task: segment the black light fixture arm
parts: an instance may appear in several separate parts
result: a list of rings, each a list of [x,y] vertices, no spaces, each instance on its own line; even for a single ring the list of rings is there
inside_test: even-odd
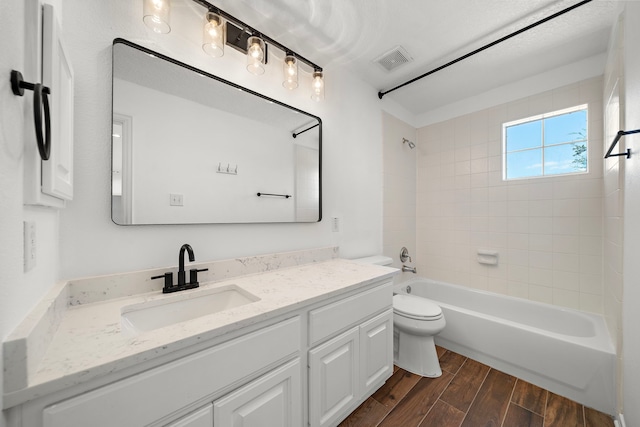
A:
[[[303,62],[316,71],[322,71],[322,68],[317,65],[316,64],[300,55],[261,32],[250,26],[233,16],[204,0],[193,0],[193,1],[209,10],[218,14],[234,25],[240,28],[240,33],[237,38],[240,38],[244,32],[250,35],[259,37],[267,43],[276,47],[280,50],[286,53],[289,53],[296,57],[298,60]]]
[[[513,32],[499,39],[485,45],[477,49],[423,74],[397,86],[391,89],[384,91],[379,91],[378,94],[380,100],[385,95],[441,70],[494,46],[513,37],[540,25],[546,22],[562,15],[587,3],[591,2],[593,0],[584,0],[576,4],[568,7],[547,17],[533,23],[523,28]]]

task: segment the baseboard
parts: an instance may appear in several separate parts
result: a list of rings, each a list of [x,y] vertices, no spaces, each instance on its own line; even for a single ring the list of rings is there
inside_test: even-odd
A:
[[[615,427],[626,427],[626,424],[624,420],[624,416],[622,414],[618,414],[617,420],[616,418],[614,421],[614,423]]]

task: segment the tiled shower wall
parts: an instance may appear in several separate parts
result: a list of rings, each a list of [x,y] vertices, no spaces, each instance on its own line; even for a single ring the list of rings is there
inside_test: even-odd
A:
[[[420,128],[417,135],[416,262],[420,275],[434,279],[572,308],[599,313],[603,313],[603,253],[602,249],[603,139],[602,77],[598,77],[439,123]],[[502,179],[502,123],[586,103],[589,109],[589,172],[585,174],[527,179],[507,182]],[[478,264],[477,251],[482,248],[498,251],[498,265]]]
[[[399,259],[399,254],[402,247],[406,247],[411,255],[415,260],[416,248],[416,162],[417,148],[411,149],[407,144],[402,142],[404,138],[416,143],[416,129],[383,111],[383,200],[383,254],[394,259],[393,266],[400,268],[402,264]],[[409,278],[412,273],[403,273],[403,277],[396,280],[402,281]],[[413,266],[416,264],[407,264]]]

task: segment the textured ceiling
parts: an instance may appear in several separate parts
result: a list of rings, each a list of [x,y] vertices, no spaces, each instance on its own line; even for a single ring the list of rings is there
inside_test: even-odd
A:
[[[404,0],[219,0],[212,3],[327,69],[337,65],[349,68],[377,90],[386,90],[576,3],[578,0]],[[422,114],[433,109],[548,70],[605,52],[608,44],[609,33],[618,11],[618,1],[595,0],[570,12],[411,85],[386,95],[414,114]],[[388,72],[372,61],[399,44],[413,57],[413,62]]]

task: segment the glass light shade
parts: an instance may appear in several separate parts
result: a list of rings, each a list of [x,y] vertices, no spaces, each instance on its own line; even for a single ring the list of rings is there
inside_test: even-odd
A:
[[[261,38],[254,36],[250,36],[247,41],[247,70],[251,73],[256,75],[260,75],[265,72],[264,63],[266,47],[265,46],[265,42]]]
[[[170,0],[143,0],[143,22],[155,32],[165,34],[170,32],[171,28],[169,24],[170,16]]]
[[[323,73],[320,71],[314,71],[313,75],[312,86],[312,93],[311,98],[316,101],[320,101],[324,99],[324,82]]]
[[[203,31],[203,43],[202,47],[205,53],[213,57],[220,57],[224,55],[225,33],[225,20],[219,15],[213,12],[208,12],[206,16],[207,22],[204,26]]]
[[[298,62],[296,58],[291,55],[287,55],[284,60],[283,70],[284,76],[283,86],[290,90],[294,89],[298,87]]]

